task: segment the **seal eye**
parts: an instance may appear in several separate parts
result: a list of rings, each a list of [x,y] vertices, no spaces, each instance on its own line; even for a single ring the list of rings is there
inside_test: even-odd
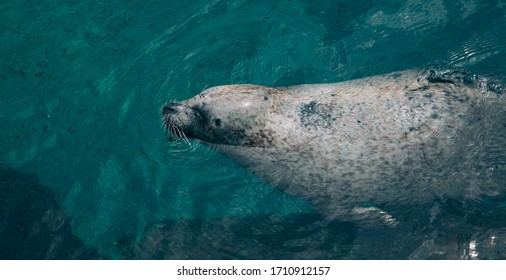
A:
[[[268,100],[268,98],[269,97],[265,96],[264,95],[263,100]]]
[[[191,107],[195,110],[196,113],[197,111],[198,115],[204,119],[207,119],[207,113],[203,108],[198,106],[193,106],[195,107]]]
[[[216,126],[220,126],[221,124],[221,120],[219,119],[215,119],[215,124]]]

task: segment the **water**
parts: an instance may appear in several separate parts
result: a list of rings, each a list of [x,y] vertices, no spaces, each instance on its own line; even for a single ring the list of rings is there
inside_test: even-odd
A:
[[[459,67],[504,77],[506,73],[506,2],[469,0],[384,1],[218,1],[195,0],[190,4],[179,1],[17,1],[0,2],[0,43],[2,67],[0,73],[0,258],[96,258],[189,259],[202,258],[225,259],[319,258],[326,259],[363,258],[506,258],[506,198],[488,198],[478,201],[443,200],[407,208],[392,209],[392,215],[404,222],[395,230],[379,226],[375,230],[349,222],[327,221],[307,202],[284,194],[260,181],[228,159],[194,142],[191,147],[167,141],[161,126],[161,108],[167,101],[188,99],[209,86],[236,83],[252,83],[279,86],[307,83],[336,82],[394,71],[431,65]]]

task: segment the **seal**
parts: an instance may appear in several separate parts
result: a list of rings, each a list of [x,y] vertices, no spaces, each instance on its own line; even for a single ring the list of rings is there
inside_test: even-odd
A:
[[[164,126],[175,136],[188,142],[194,139],[230,157],[265,181],[289,194],[306,199],[324,214],[345,219],[352,217],[353,209],[362,205],[384,205],[390,203],[422,203],[430,199],[449,197],[467,199],[504,194],[506,186],[506,102],[504,82],[461,70],[426,69],[422,70],[409,70],[338,83],[301,85],[279,88],[245,84],[213,87],[188,100],[168,103],[162,109]]]

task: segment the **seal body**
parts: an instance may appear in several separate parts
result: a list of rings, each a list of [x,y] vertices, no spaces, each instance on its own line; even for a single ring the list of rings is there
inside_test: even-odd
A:
[[[182,137],[194,138],[227,155],[268,183],[288,193],[308,200],[325,214],[346,219],[354,207],[365,205],[382,205],[390,203],[420,203],[430,199],[448,197],[473,198],[503,194],[506,190],[506,99],[503,93],[503,84],[465,72],[428,70],[424,71],[410,70],[339,83],[303,85],[281,88],[275,88],[253,85],[233,85],[210,88],[193,98],[179,103],[168,103],[163,110],[164,122],[169,130]]]

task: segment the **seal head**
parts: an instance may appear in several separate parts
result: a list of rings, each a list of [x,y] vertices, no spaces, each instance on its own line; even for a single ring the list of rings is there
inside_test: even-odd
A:
[[[250,85],[235,85],[233,86],[222,86],[209,89],[203,92],[196,97],[181,103],[168,103],[163,108],[163,121],[164,125],[172,134],[185,139],[186,137],[200,140],[204,142],[213,144],[250,146],[257,144],[258,140],[262,133],[261,128],[265,125],[263,116],[268,111],[269,105],[269,88]]]

